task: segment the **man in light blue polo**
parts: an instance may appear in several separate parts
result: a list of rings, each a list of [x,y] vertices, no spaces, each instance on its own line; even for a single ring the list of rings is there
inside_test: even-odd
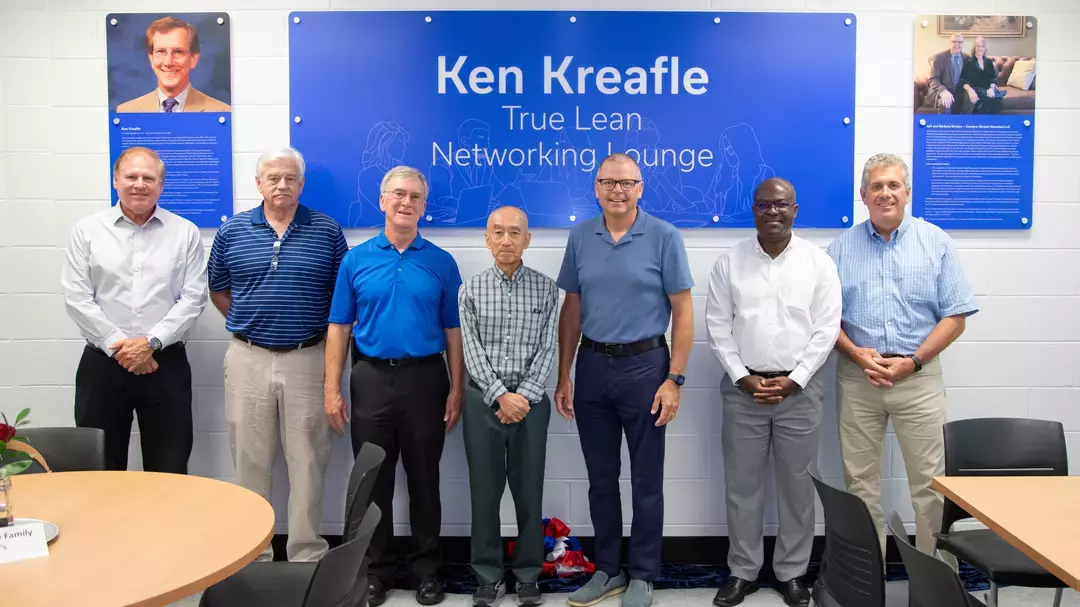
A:
[[[643,189],[640,167],[626,154],[613,154],[600,163],[594,188],[604,213],[572,229],[557,284],[566,294],[559,321],[559,359],[556,410],[568,420],[575,416],[590,483],[589,497],[595,536],[596,575],[567,600],[572,607],[584,607],[624,592],[624,607],[646,607],[652,603],[652,582],[659,576],[663,518],[663,479],[666,424],[674,418],[693,337],[692,280],[682,236],[674,226],[645,212],[637,205]],[[629,555],[629,583],[621,568],[620,553],[623,524],[619,483],[622,435],[625,430],[630,455],[633,516]],[[577,391],[569,377],[576,350]],[[670,320],[673,329],[670,351],[665,335]]]
[[[456,423],[464,393],[464,359],[457,295],[462,282],[455,258],[420,235],[416,224],[425,213],[428,184],[422,173],[411,167],[390,168],[381,183],[380,206],[386,217],[383,231],[350,251],[341,264],[332,302],[326,356],[325,412],[333,428],[340,433],[350,418],[354,456],[366,441],[384,448],[387,456],[376,477],[371,496],[384,515],[369,543],[368,602],[374,607],[385,601],[399,565],[393,549],[393,502],[396,467],[399,453],[408,479],[410,523],[415,549],[407,558],[417,582],[416,601],[424,606],[441,602],[446,596],[438,578],[441,519],[439,468],[445,435]],[[350,377],[351,411],[347,409],[339,387],[351,332],[357,350]]]
[[[322,420],[322,363],[327,320],[337,269],[349,246],[338,224],[328,216],[298,203],[304,183],[305,161],[295,149],[287,148],[262,155],[257,164],[256,184],[264,198],[262,205],[234,215],[217,231],[207,266],[211,301],[226,318],[226,329],[233,335],[224,360],[225,415],[237,483],[270,500],[272,468],[280,440],[285,455],[290,486],[286,553],[290,561],[317,561],[329,547],[319,533],[323,512],[324,476],[332,445],[329,425]],[[274,552],[269,546],[260,558],[271,558]]]

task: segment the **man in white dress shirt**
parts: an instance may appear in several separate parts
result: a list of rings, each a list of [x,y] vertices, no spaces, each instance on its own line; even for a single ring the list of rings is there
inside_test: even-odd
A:
[[[73,229],[61,278],[67,310],[87,341],[75,377],[75,419],[77,426],[100,428],[105,431],[105,463],[108,470],[126,470],[133,413],[138,415],[144,470],[185,474],[192,446],[191,375],[183,340],[207,303],[206,264],[199,229],[192,223],[158,206],[166,168],[154,150],[134,146],[124,151],[115,163],[113,184],[118,194],[118,204],[78,221]]]
[[[720,256],[711,274],[705,316],[711,347],[727,374],[721,386],[724,404],[722,436],[730,549],[728,559],[731,576],[715,597],[714,604],[724,607],[740,604],[746,595],[758,590],[757,577],[763,562],[763,521],[766,468],[772,449],[778,502],[779,528],[772,564],[786,605],[807,606],[810,597],[801,579],[807,568],[814,534],[815,512],[814,486],[806,468],[816,457],[825,386],[819,371],[834,346],[840,330],[842,292],[835,264],[823,250],[791,233],[798,209],[793,185],[784,179],[770,178],[756,188],[753,208],[757,237],[743,241]]]

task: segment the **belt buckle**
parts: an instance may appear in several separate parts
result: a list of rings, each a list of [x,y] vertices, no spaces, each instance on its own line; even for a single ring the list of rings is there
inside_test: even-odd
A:
[[[400,359],[387,359],[387,362],[390,367],[395,368],[402,366],[404,366],[400,364]]]
[[[607,356],[612,357],[616,355],[616,349],[617,344],[613,344],[607,343],[609,344],[604,344],[603,353]]]

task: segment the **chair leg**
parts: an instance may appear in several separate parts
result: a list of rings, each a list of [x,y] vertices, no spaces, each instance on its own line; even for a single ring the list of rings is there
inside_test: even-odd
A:
[[[1059,588],[1055,590],[1055,596],[1054,600],[1053,607],[1060,607],[1063,593],[1063,589]]]
[[[990,581],[990,588],[987,594],[987,607],[998,607],[998,586],[996,582]]]

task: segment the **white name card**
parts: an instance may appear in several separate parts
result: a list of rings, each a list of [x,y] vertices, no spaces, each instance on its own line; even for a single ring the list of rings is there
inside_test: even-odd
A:
[[[0,528],[0,563],[4,563],[48,556],[48,548],[43,524],[39,522],[35,522]]]

